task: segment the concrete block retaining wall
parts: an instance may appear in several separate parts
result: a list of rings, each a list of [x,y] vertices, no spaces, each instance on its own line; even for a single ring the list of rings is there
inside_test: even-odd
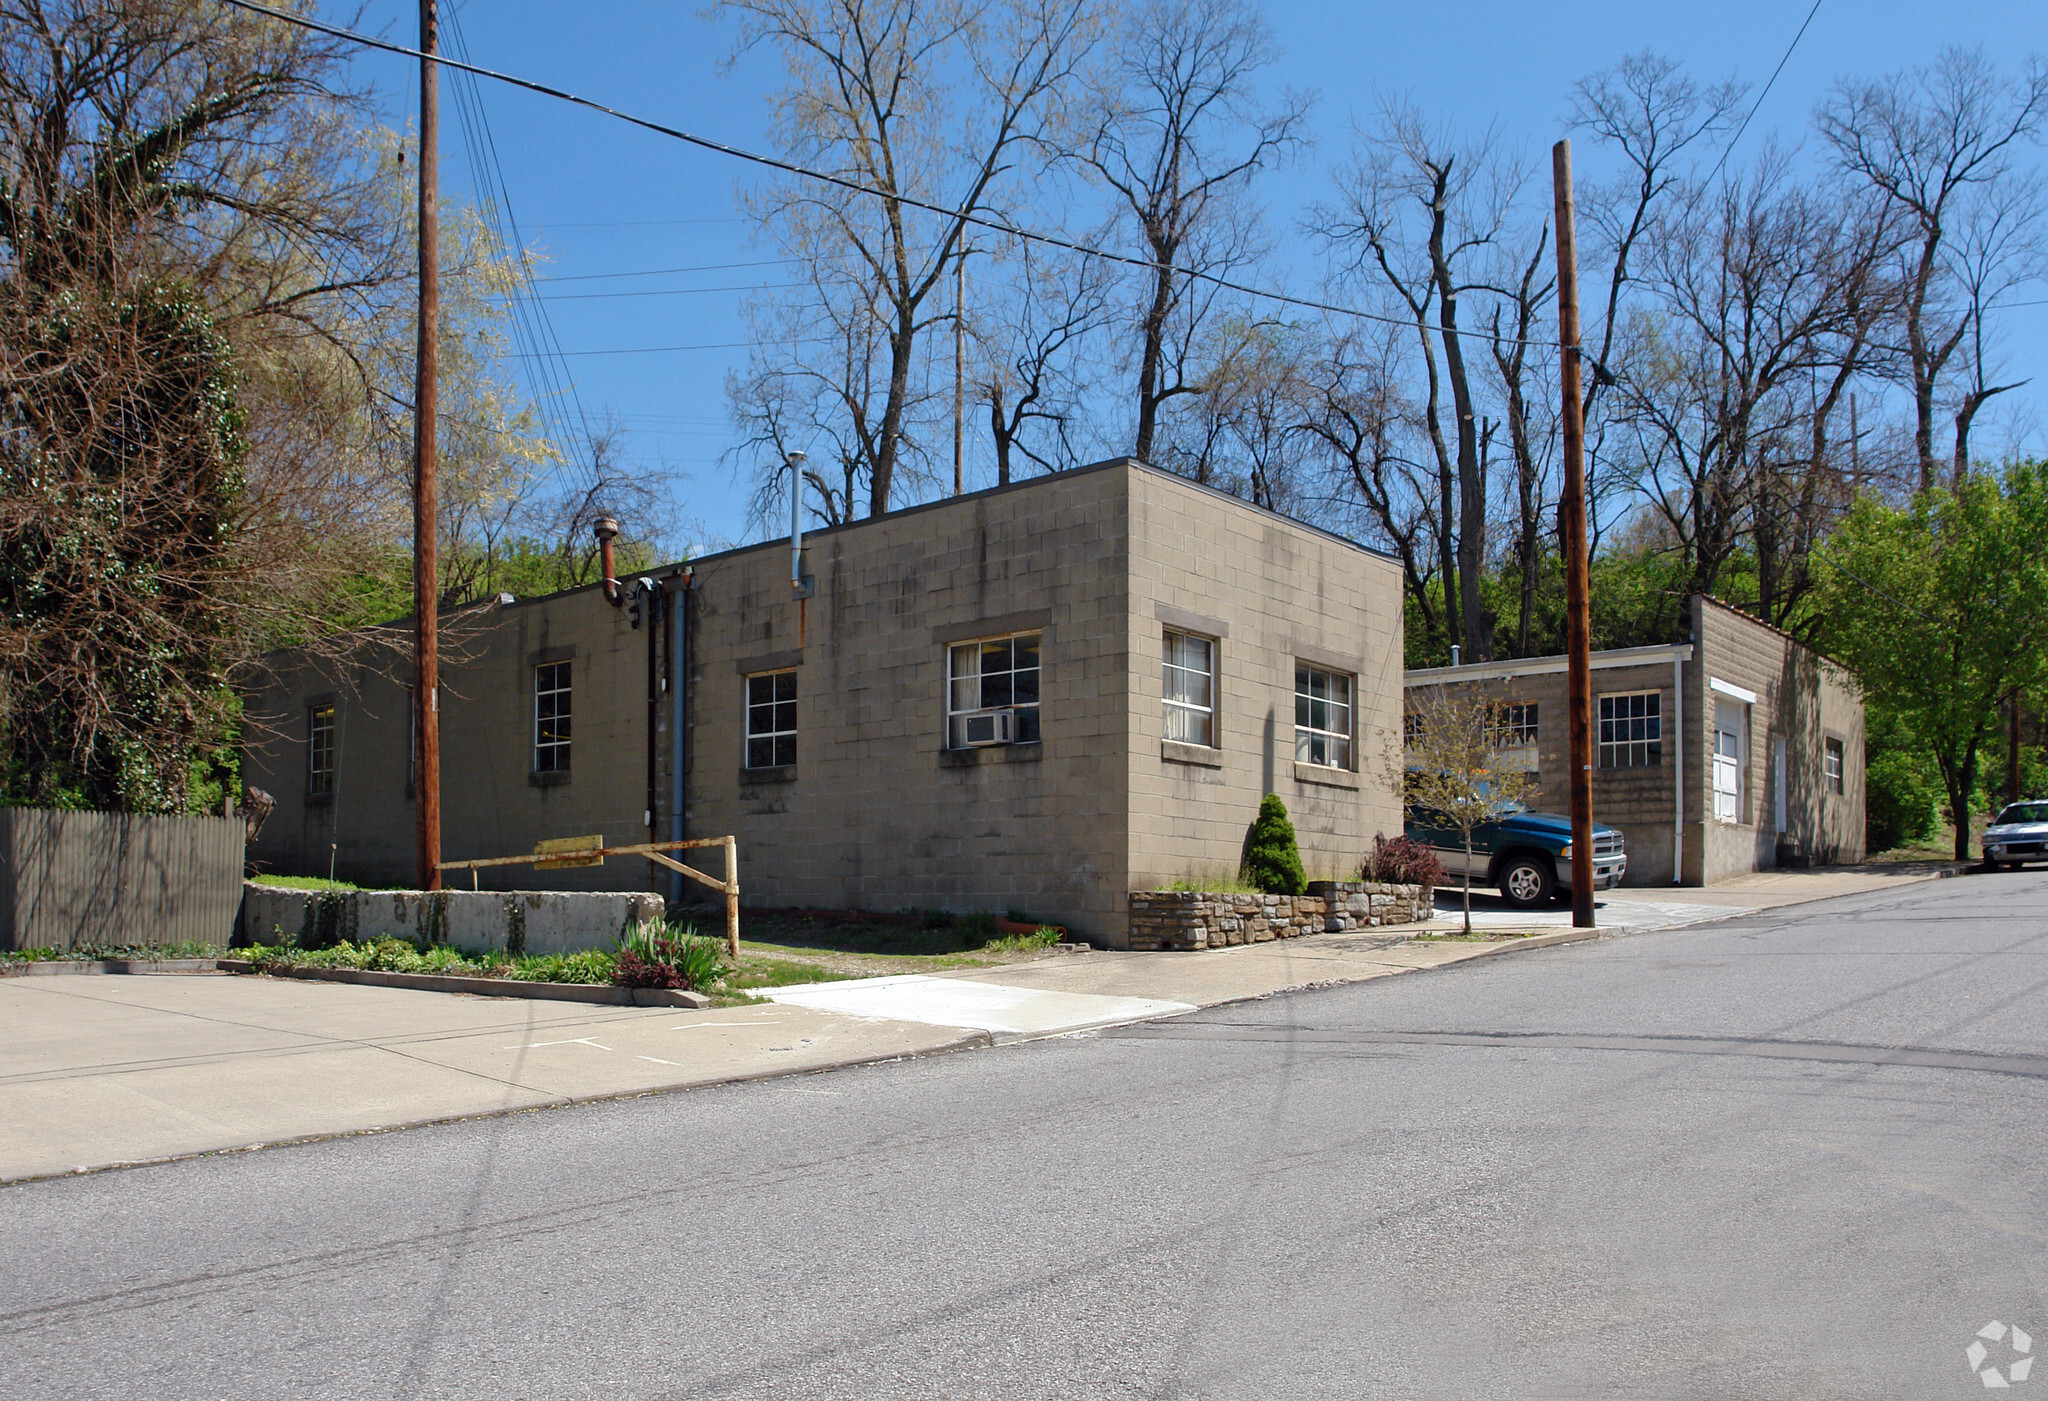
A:
[[[1433,889],[1424,886],[1354,882],[1311,882],[1307,894],[1298,897],[1210,892],[1134,892],[1129,895],[1130,947],[1135,950],[1194,950],[1260,942],[1322,932],[1337,932],[1427,920],[1433,916]]]
[[[657,894],[628,892],[310,891],[251,883],[245,886],[237,943],[275,944],[290,939],[306,949],[389,937],[424,943],[447,943],[459,948],[531,954],[567,953],[607,948],[633,924],[662,919],[665,903]]]

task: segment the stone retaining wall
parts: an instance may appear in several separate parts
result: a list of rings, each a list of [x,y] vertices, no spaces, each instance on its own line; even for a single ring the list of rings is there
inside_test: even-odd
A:
[[[474,950],[503,950],[511,954],[550,954],[609,948],[633,924],[663,919],[664,901],[655,894],[548,891],[498,892],[446,891],[310,891],[250,883],[245,886],[237,943],[293,943],[307,949],[388,937],[426,944],[443,943]]]
[[[1129,947],[1135,950],[1197,950],[1289,938],[1311,933],[1336,932],[1427,920],[1433,916],[1433,890],[1425,886],[1355,882],[1310,882],[1307,895],[1295,896],[1201,892],[1134,892],[1129,895],[1130,924]]]

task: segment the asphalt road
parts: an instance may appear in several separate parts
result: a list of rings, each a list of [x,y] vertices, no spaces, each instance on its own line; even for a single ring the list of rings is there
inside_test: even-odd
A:
[[[1984,1395],[1964,1349],[1994,1319],[2048,1342],[2048,873],[1980,876],[1222,1008],[1146,1026],[860,1069],[171,1164],[0,1189],[0,1396],[11,1398],[1098,1398],[1934,1398]],[[2011,1332],[1987,1344],[1984,1367],[2014,1362]]]

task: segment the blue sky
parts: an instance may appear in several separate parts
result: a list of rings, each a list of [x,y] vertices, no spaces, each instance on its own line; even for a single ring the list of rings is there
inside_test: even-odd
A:
[[[743,487],[720,457],[731,441],[722,379],[744,356],[738,311],[745,289],[780,277],[772,259],[734,209],[735,182],[751,178],[748,167],[540,96],[485,82],[481,94],[522,236],[546,252],[544,295],[585,411],[619,418],[633,459],[664,464],[682,474],[685,513],[701,524],[699,544],[748,539]],[[1726,0],[1718,5],[1654,3],[1513,4],[1460,0],[1406,6],[1288,3],[1266,7],[1283,55],[1270,80],[1318,94],[1313,154],[1266,186],[1273,225],[1287,230],[1347,148],[1352,117],[1370,112],[1377,93],[1409,93],[1422,108],[1480,128],[1493,121],[1538,164],[1560,134],[1571,81],[1645,47],[1682,61],[1703,78],[1738,74],[1759,89],[1806,16],[1811,0]],[[781,76],[765,57],[749,56],[727,69],[733,31],[688,4],[511,2],[463,4],[457,15],[473,59],[719,140],[765,150],[768,98]],[[1924,62],[1944,45],[1980,46],[2007,58],[2048,50],[2048,7],[2035,0],[1957,0],[1945,4],[1825,0],[1734,155],[1750,154],[1771,131],[1803,139],[1807,114],[1841,74],[1873,75]],[[2037,446],[2048,400],[2048,304],[2007,313],[2005,375],[2035,382],[2007,399],[2031,446]],[[417,106],[416,65],[397,56],[363,53],[358,77],[376,86],[396,121]],[[444,84],[443,195],[461,200],[470,186],[468,159]],[[371,0],[357,27],[410,44],[417,34],[414,6]],[[1293,287],[1307,289],[1311,263],[1296,249]],[[1581,178],[1600,173],[1589,151],[1580,155]],[[658,269],[691,269],[647,278],[615,276]]]

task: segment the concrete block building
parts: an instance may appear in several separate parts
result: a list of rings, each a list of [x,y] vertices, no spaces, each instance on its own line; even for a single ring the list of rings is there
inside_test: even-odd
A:
[[[1690,636],[1686,642],[1593,653],[1595,769],[1593,783],[1594,818],[1623,830],[1630,862],[1625,883],[1704,885],[1775,866],[1850,863],[1864,856],[1864,714],[1852,676],[1789,635],[1719,601],[1696,594],[1690,601]],[[1498,702],[1503,746],[1524,753],[1539,786],[1532,807],[1568,812],[1568,686],[1565,657],[1547,657],[1410,671],[1406,687],[1474,688]]]
[[[1192,876],[1232,874],[1262,795],[1286,799],[1311,876],[1350,876],[1375,833],[1398,831],[1398,804],[1377,773],[1401,712],[1402,609],[1399,568],[1382,554],[1130,460],[1117,460],[820,531],[805,538],[795,587],[786,537],[655,571],[640,628],[597,587],[446,614],[441,710],[444,859],[523,854],[548,839],[601,834],[609,843],[736,835],[744,903],[758,907],[1020,911],[1115,947],[1127,943],[1129,893]],[[250,855],[269,870],[410,885],[413,833],[408,631],[397,625],[365,637],[353,663],[338,669],[283,656],[249,705],[272,737],[247,755],[246,776],[279,800]],[[636,859],[598,869],[485,871],[495,888],[656,889],[687,895]]]

